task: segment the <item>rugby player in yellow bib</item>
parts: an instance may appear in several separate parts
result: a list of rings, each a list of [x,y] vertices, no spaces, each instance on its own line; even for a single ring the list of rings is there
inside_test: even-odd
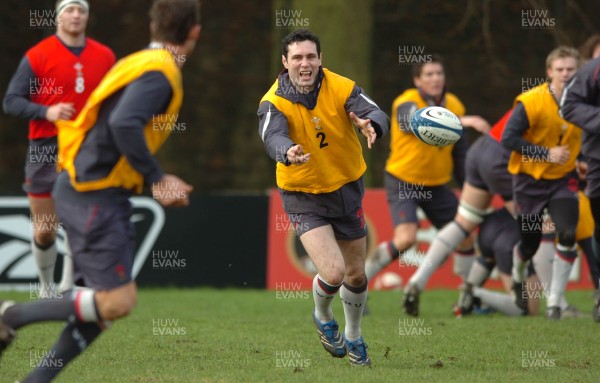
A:
[[[465,172],[464,168],[467,145],[466,137],[461,138],[456,144],[443,147],[429,146],[420,141],[410,130],[408,123],[413,112],[425,106],[443,106],[458,116],[464,126],[471,126],[484,133],[491,128],[486,121],[478,116],[465,116],[465,107],[457,96],[446,91],[444,67],[441,58],[434,54],[429,61],[414,66],[412,75],[415,88],[406,90],[393,102],[392,115],[390,154],[386,164],[384,179],[389,205],[394,227],[393,239],[381,243],[375,252],[368,260],[366,266],[367,278],[371,279],[382,269],[398,258],[408,263],[412,262],[404,257],[409,249],[415,245],[418,227],[417,208],[420,207],[435,227],[439,229],[452,221],[457,210],[458,200],[452,191],[445,185],[451,181],[453,173],[458,185],[462,187]],[[413,316],[419,316],[419,295],[434,272],[447,257],[431,253],[421,263],[406,286],[403,304],[406,313]],[[455,259],[455,264],[461,275],[466,275],[475,256],[471,237],[467,237],[459,246]],[[461,234],[465,231],[458,226],[454,224],[451,229]]]
[[[546,315],[547,319],[560,319],[561,313],[559,305],[573,263],[577,255],[576,238],[576,229],[579,217],[579,206],[578,197],[579,183],[575,168],[581,145],[581,129],[559,117],[559,101],[566,83],[574,74],[578,67],[579,53],[575,48],[561,46],[551,51],[546,60],[547,75],[550,81],[524,92],[515,99],[515,106],[503,133],[502,142],[505,147],[513,151],[508,166],[509,172],[513,174],[513,189],[515,205],[515,211],[520,226],[521,240],[514,248],[512,276],[514,282],[515,304],[526,310],[527,304],[523,285],[525,265],[534,255],[540,244],[544,219],[543,211],[546,207],[556,226],[555,230],[558,241],[554,258],[552,277]]]
[[[348,355],[352,365],[371,365],[366,345],[361,334],[360,324],[367,295],[367,279],[364,272],[367,230],[362,211],[362,200],[364,193],[363,177],[366,167],[355,127],[366,137],[368,148],[389,130],[389,118],[353,81],[322,68],[319,37],[307,30],[298,30],[285,37],[282,42],[282,62],[285,69],[262,99],[258,111],[260,136],[270,157],[277,161],[276,177],[285,210],[294,224],[296,232],[318,272],[313,281],[313,295],[315,303],[313,319],[324,347],[334,358]],[[332,312],[331,303],[338,290],[343,303],[346,326],[342,334]]]

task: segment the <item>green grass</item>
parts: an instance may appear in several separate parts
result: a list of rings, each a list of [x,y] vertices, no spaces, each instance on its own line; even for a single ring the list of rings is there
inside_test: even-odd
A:
[[[458,293],[449,291],[430,291],[422,295],[420,322],[401,314],[399,303],[402,295],[398,292],[371,292],[369,301],[370,315],[364,318],[362,329],[372,360],[372,368],[351,367],[347,359],[333,359],[321,346],[311,320],[312,297],[302,296],[296,301],[278,299],[275,292],[254,290],[172,289],[145,289],[140,291],[138,305],[131,316],[118,322],[60,374],[56,382],[179,382],[503,382],[598,382],[600,378],[600,359],[598,353],[600,326],[591,320],[591,291],[569,291],[569,300],[589,315],[584,318],[568,319],[558,322],[549,322],[542,318],[508,318],[498,314],[455,319],[449,310]],[[24,379],[35,359],[30,356],[46,352],[62,328],[62,324],[51,323],[23,328],[17,340],[4,354],[0,362],[0,383]],[[20,293],[3,293],[2,298],[26,300],[29,295]],[[341,303],[336,299],[333,310],[343,326]],[[171,321],[167,327],[155,326],[152,320]],[[163,332],[179,333],[179,335],[154,335]],[[405,333],[419,333],[423,335],[400,335]],[[294,364],[299,367],[276,367]],[[522,367],[529,363],[539,367]]]

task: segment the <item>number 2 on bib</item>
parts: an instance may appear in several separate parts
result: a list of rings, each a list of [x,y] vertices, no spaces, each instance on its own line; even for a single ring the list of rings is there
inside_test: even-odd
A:
[[[321,149],[329,145],[329,144],[325,142],[326,136],[324,132],[318,132],[316,135],[317,138],[320,138],[320,142],[319,146]]]

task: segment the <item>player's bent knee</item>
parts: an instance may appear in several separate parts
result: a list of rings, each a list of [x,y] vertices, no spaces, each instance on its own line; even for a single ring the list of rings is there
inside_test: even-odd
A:
[[[558,243],[566,247],[572,247],[575,245],[576,241],[576,234],[575,230],[563,230],[565,231],[560,231],[558,234]]]
[[[401,253],[407,250],[416,244],[416,236],[403,236],[395,238],[394,237],[393,243],[396,248]]]
[[[343,274],[337,274],[334,276],[332,276],[327,279],[329,284],[336,286],[341,285],[344,279],[344,278]]]
[[[98,293],[98,307],[102,319],[112,321],[129,315],[135,306],[137,301],[137,296],[135,288],[128,288],[124,290],[120,288],[119,289],[101,293]]]
[[[125,317],[129,315],[133,309],[136,303],[136,299],[124,298],[110,300],[104,307],[102,314],[102,319],[109,320],[111,321]]]
[[[358,273],[354,275],[347,275],[343,281],[352,286],[362,286],[367,283],[367,279],[366,275],[363,271],[362,273]]]
[[[331,271],[319,272],[319,275],[322,280],[328,284],[334,286],[339,286],[337,285],[343,284],[342,283],[344,279],[344,271],[342,270],[333,270]]]

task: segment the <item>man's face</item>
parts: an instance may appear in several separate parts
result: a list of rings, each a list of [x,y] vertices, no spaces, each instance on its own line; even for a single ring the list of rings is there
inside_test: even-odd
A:
[[[415,86],[419,88],[427,95],[438,99],[442,94],[445,84],[445,75],[443,67],[440,63],[431,62],[433,63],[425,63],[421,69],[421,74],[417,77],[414,78]]]
[[[310,40],[306,40],[301,42],[294,42],[288,46],[287,58],[282,55],[282,62],[285,68],[288,69],[290,79],[295,87],[299,90],[304,93],[308,92],[314,89],[319,68],[321,65],[321,58],[317,53],[316,43]]]
[[[88,12],[81,6],[77,4],[74,4],[69,6],[62,12],[58,18],[58,27],[61,31],[71,35],[78,35],[84,33],[86,29],[89,16]]]
[[[547,76],[551,81],[552,85],[556,88],[562,89],[565,85],[572,77],[576,73],[578,63],[576,59],[572,57],[565,57],[561,58],[558,58],[552,61],[550,66],[547,70]]]

